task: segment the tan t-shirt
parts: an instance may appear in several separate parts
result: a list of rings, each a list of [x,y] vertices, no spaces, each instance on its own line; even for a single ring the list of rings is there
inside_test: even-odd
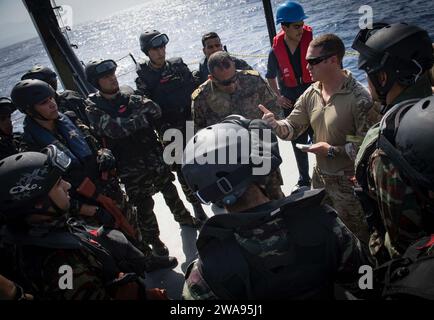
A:
[[[354,79],[349,71],[344,70],[346,79],[341,89],[330,98],[327,104],[325,104],[321,94],[322,84],[319,82],[312,84],[297,101],[292,112],[286,119],[287,124],[293,129],[293,133],[292,137],[287,137],[293,140],[301,134],[311,125],[314,132],[314,143],[319,142],[326,142],[335,147],[336,147],[336,157],[332,159],[322,156],[317,156],[317,165],[323,174],[339,175],[344,174],[344,171],[354,171],[354,159],[348,150],[351,150],[351,144],[356,140],[362,141],[372,123],[368,118],[368,112],[371,108],[373,104],[372,99],[369,93],[363,86],[363,85]]]

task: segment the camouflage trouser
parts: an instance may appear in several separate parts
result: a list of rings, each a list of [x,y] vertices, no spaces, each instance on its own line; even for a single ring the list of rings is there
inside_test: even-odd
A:
[[[190,203],[194,205],[199,204],[200,206],[200,202],[198,199],[191,190],[187,184],[181,170],[182,166],[181,164],[175,164],[174,166],[177,174],[178,180],[181,186],[186,198]]]
[[[367,244],[369,239],[368,227],[366,221],[361,205],[354,193],[353,189],[353,185],[349,178],[351,176],[343,175],[337,176],[322,174],[316,166],[313,173],[312,182],[313,188],[325,188],[327,195],[323,202],[333,207],[337,211],[338,215],[345,224],[359,239]]]
[[[280,170],[279,168],[276,170],[267,177],[265,181],[265,189],[267,193],[271,200],[277,200],[285,197],[284,193],[282,192],[281,185],[283,185],[283,181]]]
[[[171,165],[171,170],[176,172],[177,177],[187,201],[194,205],[199,204],[200,206],[200,202],[189,187],[186,182],[181,170],[182,164],[175,163]],[[183,145],[185,148],[187,141],[185,140],[186,136],[186,131],[185,124],[183,123],[178,125],[168,124],[162,128],[160,133],[160,137],[164,137],[164,131],[167,129],[177,129],[183,132],[184,142],[183,140]],[[173,143],[173,140],[169,141],[164,141],[163,144],[164,148]]]
[[[138,217],[138,223],[142,236],[144,242],[151,243],[159,237],[160,233],[157,220],[153,210],[154,204],[152,197],[156,192],[161,192],[166,202],[176,221],[182,220],[185,215],[191,215],[185,207],[181,199],[173,182],[175,177],[166,166],[165,169],[158,172],[150,172],[145,168],[125,168],[121,174],[122,181],[125,185],[126,191],[131,202],[137,207]]]
[[[137,238],[136,240],[140,242],[142,239],[141,231],[140,231],[138,219],[137,208],[130,202],[128,197],[126,193],[120,186],[120,182],[117,177],[111,177],[107,182],[99,181],[97,187],[101,190],[103,194],[115,201],[128,221],[131,225],[137,232]],[[134,239],[128,239],[132,241]]]

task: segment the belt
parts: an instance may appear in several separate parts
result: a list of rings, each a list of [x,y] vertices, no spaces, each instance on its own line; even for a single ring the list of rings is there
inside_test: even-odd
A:
[[[336,172],[333,173],[325,172],[318,168],[316,168],[316,169],[320,175],[331,176],[347,176],[351,177],[355,175],[355,172],[352,170],[343,170]]]

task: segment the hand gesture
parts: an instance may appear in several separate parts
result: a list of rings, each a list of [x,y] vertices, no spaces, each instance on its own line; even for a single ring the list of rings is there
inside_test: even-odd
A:
[[[258,108],[265,114],[262,116],[262,120],[266,121],[269,126],[274,129],[278,126],[278,124],[275,118],[275,115],[263,105],[259,103]]]

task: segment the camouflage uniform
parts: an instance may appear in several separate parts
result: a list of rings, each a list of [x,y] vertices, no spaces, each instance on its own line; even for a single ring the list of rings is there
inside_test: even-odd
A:
[[[226,117],[233,114],[237,114],[249,119],[261,119],[263,114],[258,107],[259,103],[265,105],[278,116],[281,112],[281,108],[277,106],[277,98],[266,82],[262,79],[257,71],[248,70],[237,71],[238,75],[237,89],[232,95],[221,91],[209,80],[202,84],[192,95],[192,110],[195,130],[199,130],[206,127],[220,122]],[[266,190],[269,196],[273,199],[277,199],[285,197],[280,187],[283,183],[282,177],[278,169],[267,178],[266,185]]]
[[[60,112],[65,113],[69,111],[74,113],[79,118],[81,122],[88,126],[89,122],[87,118],[85,110],[86,106],[86,100],[79,93],[70,90],[66,90],[60,93],[56,93],[55,99],[58,106]]]
[[[369,158],[367,174],[368,174],[367,180],[371,197],[377,202],[382,224],[384,228],[384,233],[380,230],[375,230],[371,233],[370,242],[370,246],[371,254],[377,258],[378,263],[382,263],[391,258],[396,258],[402,255],[408,247],[418,239],[430,233],[429,228],[433,229],[431,219],[421,206],[420,200],[414,189],[406,183],[403,177],[387,155],[380,149],[376,149]],[[428,97],[431,93],[431,88],[426,76],[424,77],[413,86],[407,89],[395,99],[391,106],[409,99]],[[361,149],[358,156],[365,151]]]
[[[173,58],[167,60],[164,66],[160,69],[155,69],[151,67],[149,61],[140,64],[137,70],[138,77],[135,80],[138,92],[156,102],[161,108],[161,118],[155,122],[160,139],[165,147],[172,142],[163,141],[163,136],[165,131],[172,128],[180,130],[183,134],[185,148],[186,142],[186,121],[191,121],[191,112],[190,108],[191,102],[191,94],[196,86],[195,80],[190,70],[181,58]],[[176,171],[178,179],[187,200],[194,205],[200,205],[200,203],[187,185],[181,171],[181,164],[174,164],[172,168]]]
[[[319,206],[325,191],[315,190],[306,193],[299,199],[284,198],[278,202],[269,203],[240,214],[236,213],[215,216],[204,225],[198,239],[199,260],[193,263],[187,271],[183,294],[183,298],[189,300],[222,299],[328,299],[333,297],[333,283],[337,282],[352,292],[357,293],[358,270],[361,265],[371,264],[367,251],[346,227],[331,209]],[[232,260],[226,262],[230,267],[219,267],[222,273],[221,277],[210,273],[220,271],[212,268],[205,260],[214,261],[209,257],[221,255],[231,256]],[[214,285],[218,287],[228,296],[220,296],[210,288]],[[246,284],[243,290],[237,290],[238,294],[234,294],[233,288],[227,287],[234,283],[238,283],[234,287],[242,288]],[[208,225],[213,229],[212,233],[207,235]],[[220,279],[224,283],[220,285],[214,282]],[[240,255],[245,258],[238,263]],[[227,240],[233,237],[232,241]]]
[[[18,153],[18,146],[19,144],[18,137],[13,135],[7,135],[3,134],[0,130],[0,159],[2,159],[14,154]]]
[[[126,238],[108,238],[103,242],[87,233],[85,229],[70,227],[62,221],[63,217],[56,221],[30,226],[28,232],[23,233],[14,229],[5,227],[1,230],[0,239],[2,245],[10,256],[14,257],[13,278],[21,283],[27,292],[32,293],[37,300],[107,300],[113,298],[117,287],[115,283],[121,272],[133,273],[133,264],[143,264],[136,268],[143,274],[144,263],[144,256],[137,249],[133,255],[122,260],[118,259],[123,254],[117,251],[118,257],[110,251],[117,246],[125,249]],[[62,275],[59,268],[66,265],[72,268],[72,289],[61,289],[59,285]],[[79,226],[85,226],[76,221],[72,225]],[[101,243],[110,244],[112,248],[101,245]],[[120,239],[118,244],[113,243]]]
[[[104,140],[107,146],[111,149],[117,160],[117,167],[121,180],[124,184],[130,201],[137,207],[139,218],[139,226],[145,243],[152,243],[158,239],[160,233],[155,214],[153,210],[154,204],[152,197],[156,192],[162,192],[165,200],[177,222],[192,219],[181,200],[173,183],[174,177],[164,160],[162,147],[150,123],[160,116],[160,108],[150,100],[137,95],[133,95],[129,92],[122,92],[112,101],[108,101],[98,94],[90,95],[87,110],[88,118],[95,133]]]
[[[78,195],[75,191],[86,177],[90,178],[96,186],[98,191],[114,200],[119,206],[125,214],[127,219],[132,225],[137,227],[137,216],[136,211],[128,202],[125,194],[120,187],[119,179],[113,174],[109,174],[103,178],[102,172],[100,172],[96,161],[98,151],[100,148],[98,140],[92,135],[89,128],[78,119],[60,114],[60,117],[66,117],[71,120],[73,124],[73,129],[68,134],[71,138],[71,142],[75,139],[79,139],[80,134],[85,141],[91,152],[91,153],[84,161],[83,159],[72,164],[65,178],[73,186],[70,212],[78,214],[83,203],[93,203],[93,201],[89,201]],[[27,130],[27,125],[30,121],[38,126],[34,120],[26,116],[24,123],[24,133],[20,148],[23,151],[33,151],[38,152],[47,146],[37,135]],[[55,139],[52,143],[62,150],[70,152],[70,143],[63,135],[56,131],[51,133]],[[86,218],[86,222],[93,225],[101,224],[93,218]]]
[[[351,73],[345,70],[345,80],[341,89],[330,98],[326,105],[321,94],[321,83],[317,82],[307,89],[297,101],[292,112],[282,123],[288,127],[290,134],[282,139],[291,140],[296,138],[311,126],[314,132],[314,142],[326,142],[335,148],[335,157],[316,156],[317,163],[312,178],[312,187],[317,188],[325,188],[328,194],[327,203],[332,204],[345,224],[357,235],[360,240],[367,242],[369,238],[367,226],[360,202],[355,196],[353,191],[354,163],[357,149],[371,124],[368,120],[369,111],[372,107],[372,100],[366,89],[352,77]]]

